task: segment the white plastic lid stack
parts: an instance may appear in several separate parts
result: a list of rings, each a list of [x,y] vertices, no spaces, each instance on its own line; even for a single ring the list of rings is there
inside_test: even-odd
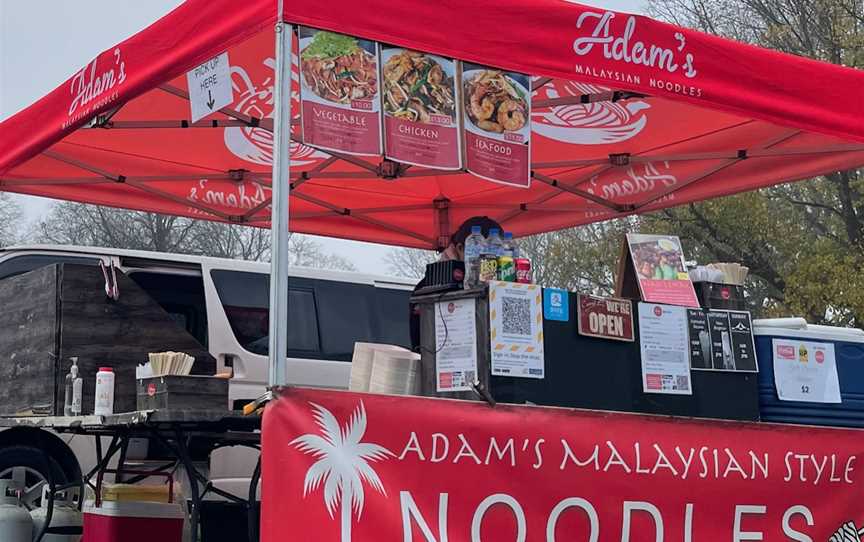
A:
[[[784,318],[754,319],[753,324],[756,327],[775,328],[806,330],[808,326],[807,322],[804,318],[796,317],[788,317]]]
[[[859,343],[864,343],[864,330],[857,328],[853,328],[808,324],[804,318],[795,318],[753,319],[753,330],[755,335],[766,335],[792,337],[803,339],[845,341]]]
[[[418,395],[420,390],[420,355],[406,351],[395,351],[377,350],[373,356],[373,365],[369,387],[371,393],[402,395]]]
[[[373,366],[373,361],[374,353],[379,350],[388,351],[393,351],[405,353],[411,353],[407,349],[393,345],[370,343],[363,343],[359,342],[355,344],[350,374],[349,390],[359,392],[368,392]]]

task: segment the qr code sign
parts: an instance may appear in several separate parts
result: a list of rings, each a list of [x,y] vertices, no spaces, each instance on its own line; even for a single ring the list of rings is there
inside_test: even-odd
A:
[[[504,334],[513,335],[531,336],[532,332],[531,327],[531,308],[530,299],[525,298],[507,297],[502,297],[502,330]]]

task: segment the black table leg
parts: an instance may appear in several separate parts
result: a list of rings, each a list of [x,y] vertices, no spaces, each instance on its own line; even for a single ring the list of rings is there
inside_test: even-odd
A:
[[[257,490],[258,484],[261,474],[261,456],[260,453],[250,482],[247,505],[248,507],[247,526],[249,542],[258,542],[259,538],[259,526],[260,510],[256,510],[257,500]]]
[[[190,542],[198,542],[199,528],[199,518],[201,503],[201,496],[198,490],[198,480],[197,473],[186,443],[184,436],[180,430],[176,430],[175,434],[177,455],[186,472],[190,488],[190,495],[192,502],[190,514]]]

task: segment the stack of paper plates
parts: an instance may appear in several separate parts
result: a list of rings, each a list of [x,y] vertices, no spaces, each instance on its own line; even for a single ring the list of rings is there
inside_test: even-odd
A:
[[[373,366],[371,374],[369,389],[371,393],[406,395],[417,395],[420,391],[420,356],[409,351],[377,350],[373,356]]]
[[[372,374],[374,353],[379,350],[396,352],[411,353],[406,349],[393,345],[369,343],[363,343],[357,342],[355,345],[351,368],[349,387],[349,391],[365,392],[369,391],[371,375]]]

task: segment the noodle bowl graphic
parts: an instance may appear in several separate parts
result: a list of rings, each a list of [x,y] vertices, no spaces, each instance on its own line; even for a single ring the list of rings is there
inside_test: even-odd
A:
[[[643,101],[629,101],[625,103],[602,102],[556,106],[542,111],[532,111],[532,128],[534,132],[551,139],[562,142],[575,144],[598,145],[619,143],[635,137],[645,128],[648,119],[646,111],[652,106]],[[549,82],[541,89],[535,92],[535,97],[551,99],[607,92],[611,89],[595,85],[568,82]],[[536,96],[544,92],[546,96]]]
[[[233,91],[239,94],[232,107],[242,113],[258,118],[273,118],[274,112],[273,75],[266,77],[260,85],[254,84],[245,69],[239,66],[231,66]],[[247,127],[229,127],[224,130],[224,141],[227,148],[236,156],[251,163],[268,166],[272,166],[273,143],[273,133],[260,127]],[[323,153],[305,145],[292,141],[289,147],[291,159],[291,166],[303,166],[317,162],[326,157]],[[292,110],[299,111],[299,94],[292,92]],[[275,73],[275,62],[271,57],[262,61],[266,67]],[[292,80],[299,81],[296,64],[292,64]]]

